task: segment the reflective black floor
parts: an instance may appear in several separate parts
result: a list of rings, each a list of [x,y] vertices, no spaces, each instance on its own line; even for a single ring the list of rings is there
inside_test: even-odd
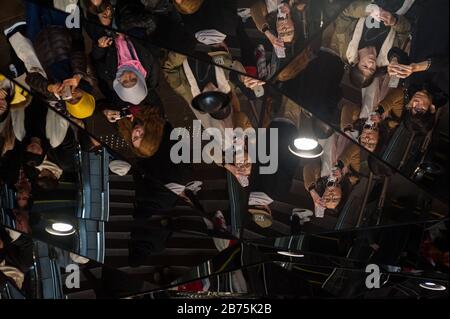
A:
[[[8,9],[0,14],[0,49],[0,299],[123,299],[233,298],[314,299],[448,298],[448,1],[384,1],[316,0],[312,1],[244,0],[74,1],[0,1]]]

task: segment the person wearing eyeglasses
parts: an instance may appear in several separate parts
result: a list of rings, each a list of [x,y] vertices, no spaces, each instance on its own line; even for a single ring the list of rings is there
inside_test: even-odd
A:
[[[407,41],[411,27],[410,23],[405,16],[415,1],[401,1],[397,6],[387,9],[375,4],[374,1],[364,0],[353,1],[344,11],[343,11],[334,24],[335,28],[328,47],[342,58],[342,60],[351,66],[349,73],[351,83],[358,89],[366,88],[370,86],[381,68],[389,65],[388,54],[389,50],[393,47],[403,47]]]
[[[415,15],[416,23],[413,24],[410,49],[407,57],[404,61],[396,63],[391,62],[388,67],[388,71],[391,76],[395,76],[401,79],[406,79],[411,83],[421,83],[427,81],[432,81],[439,85],[441,89],[448,93],[449,52],[449,21],[448,17],[449,5],[449,1],[445,0],[431,0],[427,1],[415,1],[419,10]]]
[[[341,115],[341,130],[349,136],[360,143],[367,151],[372,152],[376,151],[381,141],[384,140],[384,136],[387,131],[387,129],[381,120],[381,116],[377,113],[372,113],[369,118],[359,118],[359,106],[352,104],[346,104],[343,108]]]
[[[251,9],[251,15],[259,31],[261,31],[268,39],[275,49],[284,49],[286,44],[290,44],[294,41],[296,33],[296,13],[289,4],[289,1],[281,0],[272,1],[270,0],[260,0],[255,2]]]
[[[404,97],[402,101],[398,101],[398,107],[403,106],[405,111],[402,118],[407,128],[411,131],[421,134],[427,134],[434,126],[438,109],[442,107],[448,103],[448,95],[432,82],[425,82],[421,84],[411,84],[402,96]]]
[[[349,195],[353,186],[357,184],[359,180],[358,175],[361,167],[360,150],[356,144],[348,144],[339,156],[334,167],[329,172],[323,171],[321,161],[316,160],[304,166],[303,173],[304,185],[313,200],[316,212],[316,217],[321,218],[325,215],[337,216],[344,205],[346,199]]]
[[[383,146],[389,135],[398,125],[401,121],[403,110],[403,92],[402,88],[390,89],[386,96],[379,104],[378,108],[371,113],[368,118],[360,118],[361,111],[358,105],[350,103],[346,103],[343,107],[341,114],[341,129],[353,139],[358,141],[364,148],[370,152],[376,152]]]

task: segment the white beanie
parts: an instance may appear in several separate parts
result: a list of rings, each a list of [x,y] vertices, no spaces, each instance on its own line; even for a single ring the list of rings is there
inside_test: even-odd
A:
[[[139,71],[132,67],[127,66],[123,66],[117,71],[116,78],[113,83],[113,87],[115,91],[121,100],[130,103],[134,105],[138,105],[147,97],[148,91],[147,85],[144,77]],[[134,86],[129,88],[125,88],[118,80],[122,75],[125,71],[132,72],[137,76],[137,82]]]
[[[196,33],[195,36],[198,41],[206,45],[212,45],[221,43],[226,39],[226,35],[214,29],[210,29],[208,30],[203,30]]]
[[[272,202],[273,204],[273,199],[271,198],[266,194],[262,192],[253,192],[250,194],[248,206],[269,206]]]
[[[124,161],[119,160],[115,160],[111,162],[110,161],[109,167],[112,172],[120,176],[124,176],[127,175],[131,168],[131,165],[128,163]]]

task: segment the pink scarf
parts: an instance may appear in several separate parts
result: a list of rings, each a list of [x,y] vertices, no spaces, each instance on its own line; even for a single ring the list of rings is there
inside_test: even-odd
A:
[[[123,35],[119,35],[115,40],[115,44],[117,49],[118,61],[118,70],[124,66],[128,66],[133,68],[140,72],[144,77],[147,77],[147,72],[140,62],[133,44],[129,41]]]

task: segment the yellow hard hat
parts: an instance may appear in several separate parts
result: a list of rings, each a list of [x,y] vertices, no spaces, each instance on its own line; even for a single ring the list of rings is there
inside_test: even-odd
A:
[[[85,92],[84,91],[82,97],[78,103],[74,104],[70,104],[70,103],[66,101],[66,106],[67,110],[70,114],[72,116],[79,119],[84,119],[90,117],[93,113],[95,109],[95,99],[92,95]]]

